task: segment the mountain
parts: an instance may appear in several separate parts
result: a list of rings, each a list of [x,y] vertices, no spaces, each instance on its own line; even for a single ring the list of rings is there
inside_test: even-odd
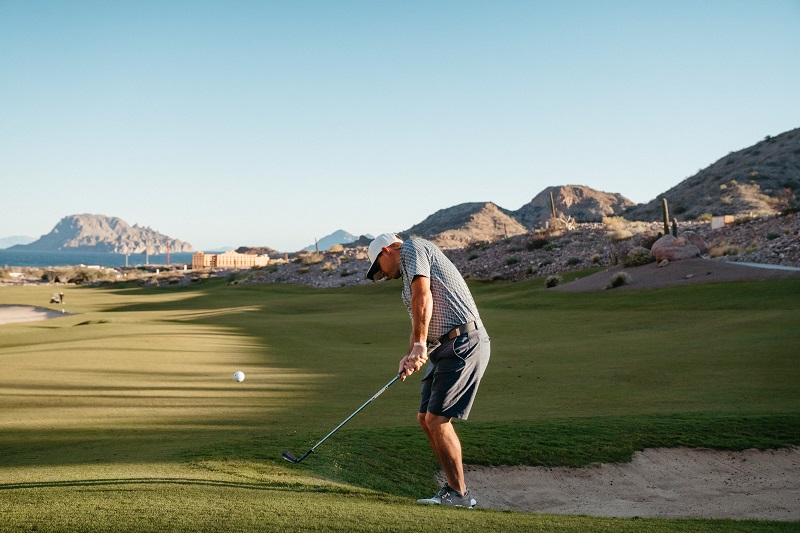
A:
[[[557,211],[565,216],[570,216],[577,222],[600,222],[604,216],[613,216],[621,214],[625,209],[634,206],[633,202],[620,194],[603,192],[582,185],[566,185],[546,188],[529,202],[516,211],[508,213],[529,229],[540,227],[550,218],[552,213],[550,199],[551,192]]]
[[[521,234],[527,231],[525,227],[493,203],[489,202],[482,203],[478,202],[461,204],[437,211],[418,224],[401,233],[405,236],[419,236],[430,240],[443,248],[458,248],[474,242],[493,241],[503,238]]]
[[[5,249],[17,245],[23,245],[28,244],[36,240],[35,238],[26,236],[12,236],[8,237],[0,238],[0,249]]]
[[[640,204],[625,211],[623,217],[632,220],[659,220],[662,216],[661,198],[667,198],[670,215],[682,220],[693,220],[705,214],[718,215],[769,215],[797,205],[797,194],[800,189],[800,127],[774,137],[767,136],[763,141],[742,150],[731,153],[673,187],[646,204]]]
[[[356,241],[360,238],[340,229],[339,229],[333,233],[318,240],[316,244],[309,245],[303,250],[310,251],[315,251],[317,248],[321,251],[326,251],[336,244],[349,244]],[[371,240],[372,236],[366,236]]]
[[[47,234],[30,244],[13,246],[12,249],[25,249],[41,251],[78,251],[161,254],[166,253],[168,249],[172,252],[190,252],[194,250],[190,244],[164,235],[148,227],[132,226],[119,218],[100,215],[82,214],[68,216],[64,218]]]

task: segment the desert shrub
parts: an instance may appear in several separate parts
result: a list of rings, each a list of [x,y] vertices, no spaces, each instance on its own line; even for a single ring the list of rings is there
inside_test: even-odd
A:
[[[546,244],[543,248],[544,251],[553,251],[558,249],[559,247],[555,243],[549,242],[551,243]]]
[[[0,268],[0,279],[4,280],[11,279],[11,272],[9,268],[7,267],[2,267],[4,268]]]
[[[524,249],[520,246],[512,246],[508,248],[508,252],[511,253],[521,252]]]
[[[602,216],[602,223],[606,228],[611,229],[622,229],[626,227],[627,221],[623,217],[615,216]]]
[[[468,260],[471,261],[472,261],[480,257],[479,254],[475,253],[473,253],[469,255]]]
[[[721,244],[723,245],[714,246],[708,249],[708,253],[709,257],[713,258],[732,255],[739,255],[742,251],[736,246],[728,244]]]
[[[608,235],[612,241],[617,242],[629,239],[633,237],[633,233],[628,229],[620,228],[621,229],[616,229],[609,232]]]
[[[344,249],[343,245],[341,244],[335,244],[330,247],[328,251],[332,253],[343,253]]]
[[[300,274],[307,274],[310,270],[310,268],[308,267],[303,267],[298,270],[299,275]]]
[[[545,283],[545,287],[548,288],[552,288],[558,286],[563,280],[563,278],[559,275],[551,275],[546,278]]]
[[[539,266],[542,267],[548,266],[548,265],[552,264],[552,260],[548,259],[546,259],[542,261]]]
[[[618,272],[612,276],[609,282],[608,289],[611,289],[632,283],[632,279],[628,273],[622,272]]]
[[[628,251],[622,264],[627,267],[632,267],[645,265],[655,261],[655,257],[650,250],[641,246],[637,246]]]
[[[774,240],[780,237],[780,235],[776,233],[771,232],[766,235],[767,240]]]
[[[506,261],[506,265],[510,266],[515,264],[519,262],[519,259],[515,257],[509,257]]]
[[[577,257],[572,257],[567,260],[567,264],[570,266],[574,266],[579,264],[581,263],[581,259]]]
[[[591,262],[592,260],[592,264],[599,264],[601,260],[601,256],[598,254],[594,254],[592,257]]]
[[[312,253],[308,253],[300,256],[300,260],[302,264],[307,266],[320,263],[323,261],[324,257],[323,253],[314,252]]]
[[[322,270],[328,272],[336,270],[338,268],[338,264],[335,264],[337,263],[330,261],[324,262],[321,268]]]
[[[704,213],[699,216],[698,216],[697,220],[703,222],[711,222],[713,215],[710,213]]]
[[[531,240],[527,245],[527,250],[532,251],[544,248],[549,242],[546,238],[536,237]]]

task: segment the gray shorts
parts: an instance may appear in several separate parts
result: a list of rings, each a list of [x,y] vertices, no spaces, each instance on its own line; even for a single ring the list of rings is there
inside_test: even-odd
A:
[[[484,327],[461,335],[446,342],[429,354],[428,368],[421,384],[421,394],[420,413],[430,412],[436,415],[467,419],[484,372],[490,357],[490,339]]]

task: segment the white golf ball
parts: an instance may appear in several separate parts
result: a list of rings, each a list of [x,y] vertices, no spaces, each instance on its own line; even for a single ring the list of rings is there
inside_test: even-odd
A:
[[[242,382],[245,378],[245,376],[244,372],[240,371],[238,371],[234,373],[234,380],[238,382]]]

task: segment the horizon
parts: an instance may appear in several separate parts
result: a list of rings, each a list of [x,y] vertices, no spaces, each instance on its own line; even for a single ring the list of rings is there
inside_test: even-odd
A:
[[[283,251],[299,250],[340,229],[355,235],[407,230],[438,210],[469,202],[490,202],[515,211],[548,186],[580,184],[644,204],[726,155],[800,126],[798,51],[800,47],[800,2],[792,0],[646,3],[629,0],[571,0],[554,5],[512,1],[490,6],[482,2],[333,3],[306,1],[286,3],[196,1],[108,3],[83,0],[67,3],[2,0],[0,10],[0,179],[5,186],[0,204],[0,237],[46,235],[63,217],[83,213],[102,214],[152,228],[204,250],[243,246],[264,246]]]

